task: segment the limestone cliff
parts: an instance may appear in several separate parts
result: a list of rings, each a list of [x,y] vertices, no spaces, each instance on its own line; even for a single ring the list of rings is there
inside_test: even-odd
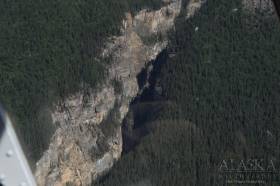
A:
[[[39,186],[56,186],[69,184],[76,185],[90,185],[91,182],[110,169],[116,161],[120,158],[122,150],[122,138],[121,123],[128,111],[129,105],[132,99],[138,94],[139,90],[137,80],[137,76],[142,69],[145,68],[147,63],[152,60],[166,47],[167,43],[166,33],[173,27],[175,18],[178,16],[181,10],[181,0],[177,0],[169,1],[165,0],[165,6],[158,10],[154,11],[143,10],[139,12],[134,16],[128,12],[123,23],[121,36],[111,38],[100,57],[110,57],[112,63],[108,69],[107,80],[95,90],[91,90],[86,96],[80,91],[57,104],[52,114],[53,123],[57,125],[57,129],[52,138],[48,149],[37,163],[35,174],[36,179]],[[148,42],[144,40],[150,38]],[[160,39],[156,36],[161,35]]]

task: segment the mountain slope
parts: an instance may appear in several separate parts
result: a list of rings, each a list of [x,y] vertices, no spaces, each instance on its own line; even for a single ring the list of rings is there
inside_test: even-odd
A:
[[[219,171],[220,163],[224,160],[232,159],[236,161],[252,159],[263,159],[264,165],[272,160],[277,168],[279,165],[279,142],[278,138],[279,130],[279,99],[280,91],[279,86],[280,74],[279,53],[280,47],[279,43],[280,39],[279,34],[280,27],[276,15],[267,16],[266,12],[261,10],[252,12],[242,6],[242,1],[209,0],[192,19],[186,20],[184,14],[177,19],[175,32],[170,37],[171,42],[168,48],[169,56],[161,68],[161,72],[157,79],[157,86],[162,88],[164,99],[159,103],[150,101],[141,103],[157,107],[161,104],[166,105],[159,112],[153,113],[150,119],[145,118],[144,122],[139,124],[138,120],[134,121],[138,125],[131,129],[137,131],[141,126],[150,131],[133,150],[124,155],[105,178],[99,181],[98,185],[137,185],[143,183],[162,186],[176,185],[225,185],[224,180]],[[278,185],[270,182],[266,185]],[[150,108],[146,110],[154,110]]]

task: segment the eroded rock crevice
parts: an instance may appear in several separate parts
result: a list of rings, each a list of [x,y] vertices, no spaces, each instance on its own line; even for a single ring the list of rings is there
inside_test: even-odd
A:
[[[157,68],[158,68],[156,59],[166,47],[168,42],[167,37],[167,32],[174,27],[175,18],[179,15],[182,10],[186,10],[187,6],[182,8],[182,0],[167,1],[165,6],[158,10],[153,11],[143,10],[134,15],[127,13],[126,18],[123,22],[120,36],[110,38],[109,41],[101,54],[100,58],[110,57],[113,61],[107,70],[107,77],[104,82],[96,90],[89,90],[85,98],[83,91],[78,92],[56,105],[52,113],[52,121],[58,125],[48,149],[37,163],[35,174],[36,180],[39,186],[57,186],[70,184],[77,185],[89,185],[95,180],[106,173],[121,156],[123,150],[122,123],[129,110],[131,102],[135,102],[144,95],[160,89],[156,87],[156,82],[153,78]],[[146,69],[146,81],[139,87],[139,77],[143,69]],[[192,7],[192,4],[188,4],[188,8]]]
[[[138,84],[140,88],[139,94],[133,99],[130,105],[128,113],[126,117],[124,118],[122,126],[123,146],[123,153],[127,153],[132,150],[140,143],[142,138],[147,135],[150,131],[149,127],[144,124],[156,118],[157,113],[161,110],[162,106],[161,102],[164,102],[164,98],[162,95],[162,89],[159,84],[159,77],[162,65],[166,63],[168,55],[167,49],[165,49],[161,52],[160,52],[156,59],[148,63],[147,67],[142,70],[137,76]]]
[[[162,37],[161,40],[153,40],[147,43],[143,43],[143,38],[160,34],[164,36],[169,29],[173,27],[174,20],[180,12],[181,0],[176,0],[156,11],[150,11],[144,10],[133,16],[129,13],[126,14],[126,18],[123,23],[121,36],[111,38],[100,57],[111,57],[112,63],[108,69],[108,76],[104,83],[96,90],[90,90],[85,103],[83,93],[79,92],[67,98],[62,104],[58,104],[52,114],[53,123],[57,123],[58,127],[52,138],[48,149],[37,163],[35,175],[38,185],[64,185],[68,184],[81,185],[89,185],[92,181],[109,170],[120,157],[122,152],[122,141],[121,123],[128,111],[129,105],[133,98],[138,95],[139,89],[137,81],[137,76],[150,60],[151,62],[166,47],[167,43],[166,37]],[[143,28],[145,28],[145,34],[143,34]]]

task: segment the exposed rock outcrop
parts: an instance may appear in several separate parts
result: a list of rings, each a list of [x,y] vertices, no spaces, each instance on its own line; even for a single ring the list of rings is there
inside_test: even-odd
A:
[[[244,7],[248,10],[252,12],[259,11],[263,11],[270,14],[274,13],[274,6],[272,0],[243,0],[242,3],[243,3],[243,7]]]
[[[103,84],[99,86],[97,90],[91,90],[89,94],[85,96],[81,91],[58,104],[52,114],[53,123],[57,123],[58,127],[51,140],[49,147],[37,164],[35,174],[36,179],[39,186],[57,186],[69,184],[78,185],[88,185],[94,180],[107,171],[113,166],[114,162],[120,158],[122,150],[122,137],[120,124],[127,113],[131,100],[138,94],[139,90],[136,77],[138,73],[166,47],[167,43],[166,32],[173,27],[176,16],[178,16],[181,10],[181,0],[174,0],[166,3],[167,5],[156,11],[149,11],[145,10],[141,11],[134,16],[129,13],[126,14],[126,18],[123,22],[122,35],[117,37],[113,37],[104,50],[100,57],[111,57],[112,63],[108,69],[108,74],[107,78]],[[163,35],[160,39],[153,40],[148,43],[144,43],[143,39],[149,37],[153,37],[159,34]],[[116,84],[119,86],[117,89]]]
[[[187,7],[187,13],[186,17],[187,19],[191,17],[195,14],[195,12],[199,10],[201,7],[206,1],[207,0],[190,0],[190,2]]]

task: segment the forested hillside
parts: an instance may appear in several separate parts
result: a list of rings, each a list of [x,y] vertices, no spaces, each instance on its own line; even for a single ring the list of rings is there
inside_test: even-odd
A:
[[[24,1],[4,0],[0,2],[0,18],[1,22],[0,45],[0,101],[12,116],[19,132],[29,150],[32,149],[30,153],[36,159],[41,156],[42,151],[47,145],[54,128],[50,120],[50,111],[52,103],[62,100],[66,96],[77,91],[82,90],[86,91],[88,87],[94,87],[101,82],[106,72],[105,68],[111,59],[105,59],[101,60],[97,58],[101,48],[103,47],[105,41],[108,36],[119,34],[120,24],[125,12],[130,11],[137,11],[143,8],[159,8],[161,4],[161,0],[142,0],[136,2],[132,0],[123,0],[119,1],[111,0],[96,0],[92,1],[88,0],[75,1],[71,0],[64,0],[60,1],[56,0],[44,1],[28,0]]]
[[[142,139],[139,145],[132,151],[124,155],[109,174],[99,181],[98,185],[146,185],[169,186],[174,185],[178,186],[193,185],[222,185],[218,177],[218,166],[223,159],[237,159],[260,158],[266,160],[279,158],[280,86],[280,26],[277,18],[268,16],[263,12],[251,13],[241,8],[241,1],[215,0],[209,0],[195,17],[186,21],[184,13],[178,18],[175,32],[170,35],[170,49],[172,53],[163,66],[159,77],[160,85],[163,89],[164,102],[168,102],[163,110],[157,112],[158,118],[146,121],[141,124],[150,129],[150,133]]]

